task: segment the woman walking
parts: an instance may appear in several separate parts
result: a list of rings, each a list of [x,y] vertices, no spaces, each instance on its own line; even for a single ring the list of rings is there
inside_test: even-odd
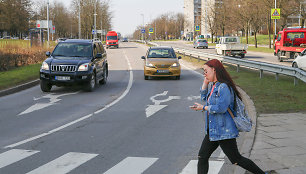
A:
[[[201,100],[207,103],[204,105],[197,103],[191,107],[193,110],[200,111],[198,110],[205,111],[205,130],[206,134],[198,154],[198,174],[207,174],[209,169],[209,158],[219,145],[223,151],[232,163],[238,165],[255,174],[265,174],[265,172],[258,167],[253,161],[242,156],[239,152],[237,146],[236,139],[239,133],[231,116],[227,111],[227,107],[234,111],[234,98],[237,97],[241,98],[240,94],[235,85],[232,79],[220,61],[216,59],[214,59],[205,63],[203,69],[205,78],[200,92],[201,94]]]

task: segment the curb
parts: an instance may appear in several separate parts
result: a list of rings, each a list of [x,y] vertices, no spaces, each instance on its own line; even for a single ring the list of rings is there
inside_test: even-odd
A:
[[[247,93],[243,91],[239,86],[238,89],[240,93],[242,96],[243,102],[245,105],[247,109],[249,115],[251,119],[253,124],[252,129],[250,132],[247,132],[245,133],[241,136],[244,140],[239,150],[242,155],[248,158],[250,157],[252,148],[254,144],[255,140],[256,131],[257,123],[257,114],[256,109],[254,103],[251,99],[247,94]],[[234,174],[243,174],[247,171],[239,166],[235,166],[234,169]]]
[[[11,94],[27,89],[37,85],[37,83],[38,85],[40,81],[41,80],[37,79],[36,80],[25,83],[11,88],[3,90],[0,91],[0,97]]]

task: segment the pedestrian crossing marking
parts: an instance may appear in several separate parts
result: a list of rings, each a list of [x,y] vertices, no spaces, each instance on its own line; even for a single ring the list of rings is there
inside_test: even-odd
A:
[[[17,149],[13,149],[6,152],[0,154],[0,168],[6,167],[7,166],[11,164],[21,160],[35,154],[39,152],[40,151],[25,150]]]
[[[74,152],[69,152],[52,161],[41,166],[27,173],[28,174],[65,174],[70,172],[81,165],[94,158],[99,154],[80,153]],[[141,174],[145,171],[156,162],[159,158],[139,157],[128,157],[123,160],[102,174],[117,174],[122,172],[123,170],[125,174]],[[13,149],[6,152],[0,154],[0,169],[31,156],[41,151],[27,150],[17,149]],[[209,160],[209,170],[208,174],[215,174],[219,173],[224,163],[224,159],[218,158],[220,160]],[[179,174],[197,174],[197,168],[198,160],[191,160]],[[219,157],[224,157],[224,154],[220,153]]]
[[[224,161],[214,161],[210,160],[209,163],[209,169],[208,174],[218,174],[220,171],[224,163]],[[180,174],[197,174],[197,168],[198,160],[191,160],[182,171]]]
[[[84,163],[90,160],[98,155],[98,154],[78,153],[74,152],[70,152],[66,154],[34,170],[27,173],[28,174],[65,174],[71,171],[79,166]]]
[[[159,159],[157,158],[151,158],[133,157],[128,157],[104,173],[105,174],[117,174],[122,173],[123,170],[124,172],[124,174],[141,174],[154,163]]]

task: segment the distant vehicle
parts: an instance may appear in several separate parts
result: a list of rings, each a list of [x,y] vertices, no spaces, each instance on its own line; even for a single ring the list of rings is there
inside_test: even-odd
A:
[[[220,37],[220,38],[216,45],[216,50],[217,54],[227,56],[235,56],[239,55],[242,58],[244,58],[247,51],[246,51],[248,47],[246,44],[241,44],[239,38],[240,37]]]
[[[198,39],[204,39],[205,38],[204,35],[199,35],[195,38]]]
[[[65,38],[58,38],[56,41],[56,43],[62,42],[68,39]]]
[[[208,44],[207,40],[201,39],[196,40],[193,44],[193,47],[199,49],[197,48],[201,48],[200,47],[208,49]]]
[[[106,47],[107,49],[111,47],[112,47],[118,48],[119,46],[119,42],[118,44],[119,39],[118,38],[118,34],[114,31],[109,31],[106,36]]]
[[[178,80],[180,79],[181,69],[179,62],[180,56],[178,58],[176,55],[173,48],[165,46],[160,46],[162,47],[151,47],[147,52],[146,56],[142,56],[141,58],[144,59],[144,79],[147,80],[151,77],[174,77]]]
[[[48,57],[42,64],[40,71],[40,86],[42,91],[46,92],[50,92],[53,85],[59,86],[74,85],[84,85],[85,91],[93,91],[98,81],[100,84],[104,84],[107,82],[108,72],[108,68],[107,55],[105,50],[101,42],[99,41],[76,39],[68,39],[64,42],[59,42],[55,48],[52,53],[48,52],[46,54]]]
[[[128,42],[128,38],[124,38],[123,37],[122,42]]]
[[[306,32],[306,28],[286,28],[281,31],[279,31],[275,43],[275,47],[274,54],[278,59],[281,63],[284,59],[295,59],[306,47],[306,37],[305,39]]]
[[[1,39],[13,39],[9,36],[5,36]]]
[[[302,54],[301,52],[300,55],[298,55],[292,63],[292,67],[298,68],[302,69],[306,71],[306,50],[305,48],[303,52],[302,50]]]

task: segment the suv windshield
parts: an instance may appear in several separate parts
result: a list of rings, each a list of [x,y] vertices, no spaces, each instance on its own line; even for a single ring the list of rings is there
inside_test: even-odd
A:
[[[86,57],[84,58],[92,57],[92,49],[91,44],[72,43],[66,43],[62,42],[57,45],[57,46],[54,50],[52,54],[52,56],[61,56],[56,58],[61,59],[65,59],[63,58],[59,58],[62,57]]]
[[[176,58],[174,51],[170,49],[151,49],[148,54],[148,58]]]
[[[107,36],[107,40],[117,40],[117,36]]]

